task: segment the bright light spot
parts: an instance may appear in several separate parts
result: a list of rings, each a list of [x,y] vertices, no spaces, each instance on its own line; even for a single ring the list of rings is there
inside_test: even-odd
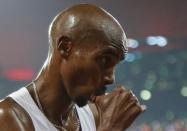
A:
[[[6,72],[5,73],[5,77],[10,80],[17,81],[21,81],[32,80],[34,76],[34,71],[31,69],[13,69],[15,70],[10,70]]]
[[[166,37],[160,36],[150,36],[146,38],[146,41],[148,45],[157,45],[161,47],[162,47],[166,46],[168,42]]]
[[[166,38],[162,36],[158,36],[157,39],[157,45],[161,47],[163,47],[167,45],[167,39]]]
[[[137,40],[133,39],[128,39],[128,47],[135,48],[137,48],[139,46],[139,42]]]
[[[127,62],[133,62],[135,59],[135,55],[132,53],[128,53],[125,59]]]
[[[157,43],[157,38],[153,36],[150,36],[146,38],[146,41],[148,45],[156,45]]]
[[[182,87],[181,91],[181,95],[185,97],[187,97],[187,86],[183,86],[185,87]]]
[[[144,100],[146,101],[151,99],[151,95],[152,96],[150,91],[146,90],[142,90],[140,93],[140,97]]]
[[[70,14],[69,19],[67,26],[69,27],[73,27],[75,24],[76,21],[75,18],[76,20],[75,16],[71,15]]]

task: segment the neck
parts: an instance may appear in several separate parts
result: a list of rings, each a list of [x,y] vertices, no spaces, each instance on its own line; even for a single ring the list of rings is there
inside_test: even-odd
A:
[[[61,125],[61,115],[62,117],[63,118],[65,119],[69,116],[67,116],[71,109],[73,103],[67,94],[67,93],[64,87],[63,83],[59,74],[55,73],[54,69],[53,72],[50,72],[50,70],[42,69],[41,73],[40,74],[34,82],[36,86],[36,90],[39,98],[39,100],[43,109],[44,113],[48,119],[52,121],[54,123]],[[32,88],[30,94],[31,92],[31,94],[35,100],[36,103],[36,98],[34,94],[33,88]],[[32,85],[30,86],[32,87],[34,86]]]

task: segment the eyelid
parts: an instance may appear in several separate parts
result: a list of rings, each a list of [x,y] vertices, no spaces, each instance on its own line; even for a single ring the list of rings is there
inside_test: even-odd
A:
[[[117,63],[118,63],[124,59],[124,55],[120,53],[119,55],[119,53],[116,49],[108,48],[106,49],[101,52],[99,52],[100,56],[97,58],[101,58],[105,56],[108,57],[112,58],[112,60],[117,60],[115,61],[117,65]]]
[[[126,60],[125,59],[125,55],[122,55],[120,59],[120,61]]]
[[[105,54],[101,56],[103,57],[112,58],[113,59],[117,59],[118,58],[117,55],[111,54]]]
[[[108,67],[108,65],[112,65],[112,66],[118,63],[120,61],[117,60],[117,56],[116,55],[106,54],[102,56],[102,57],[106,59],[105,63],[103,64],[106,64]],[[108,60],[109,60],[109,61],[108,62]]]

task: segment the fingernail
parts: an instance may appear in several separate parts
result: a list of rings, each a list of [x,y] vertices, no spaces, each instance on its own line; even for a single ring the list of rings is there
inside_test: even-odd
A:
[[[147,106],[145,105],[141,105],[141,108],[143,112],[147,110]]]

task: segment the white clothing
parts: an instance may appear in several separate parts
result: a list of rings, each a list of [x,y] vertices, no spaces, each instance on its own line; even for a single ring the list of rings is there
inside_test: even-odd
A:
[[[19,91],[14,92],[8,96],[10,97],[14,100],[21,106],[25,109],[25,110],[30,116],[32,120],[35,130],[36,131],[58,131],[56,127],[52,124],[38,107],[35,103],[27,89],[24,87],[18,90]],[[94,118],[92,113],[88,105],[85,106],[81,108],[76,105],[77,112],[80,120],[81,126],[82,131],[96,131],[96,127]]]

